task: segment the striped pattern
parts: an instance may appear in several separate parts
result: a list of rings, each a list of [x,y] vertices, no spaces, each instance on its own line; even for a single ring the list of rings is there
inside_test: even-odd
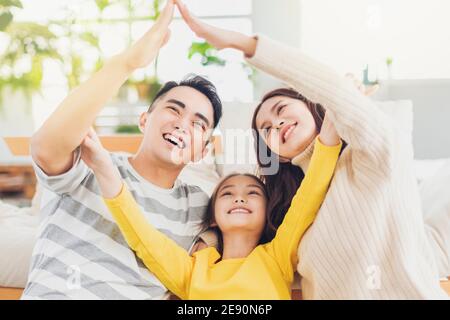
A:
[[[80,151],[77,149],[74,165],[67,173],[54,177],[47,176],[40,168],[35,165],[38,180],[46,188],[42,198],[41,219],[37,242],[33,252],[28,282],[21,299],[160,299],[168,297],[167,289],[146,269],[142,262],[127,245],[119,229],[105,205],[94,175],[80,158]],[[126,155],[112,154],[112,159],[128,187],[150,223],[186,250],[190,249],[200,229],[200,223],[206,208],[208,197],[200,188],[189,186],[177,181],[174,187],[170,190],[158,188],[142,178],[131,166]]]
[[[411,144],[386,115],[377,109],[371,100],[360,94],[351,82],[346,80],[329,68],[315,61],[298,50],[293,49],[260,35],[255,55],[247,60],[253,65],[293,86],[304,95],[313,101],[321,104],[326,108],[340,135],[349,144],[339,160],[333,182],[315,222],[305,235],[300,245],[298,270],[302,277],[303,299],[447,299],[446,295],[439,285],[439,279],[436,265],[424,224],[417,185],[412,170],[413,153]],[[299,158],[300,166],[305,170],[312,151],[310,147]]]

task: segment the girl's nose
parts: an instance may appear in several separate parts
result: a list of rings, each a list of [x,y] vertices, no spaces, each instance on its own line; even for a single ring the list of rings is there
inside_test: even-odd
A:
[[[242,198],[237,198],[237,200],[236,198],[234,202],[237,203],[245,203],[246,201]]]

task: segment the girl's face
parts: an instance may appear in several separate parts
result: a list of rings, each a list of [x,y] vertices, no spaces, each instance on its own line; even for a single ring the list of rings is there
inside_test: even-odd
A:
[[[251,177],[243,175],[237,175],[226,180],[220,187],[217,192],[217,196],[214,207],[215,217],[215,222],[223,233],[239,231],[253,232],[259,236],[261,235],[266,223],[266,197],[263,189],[257,181]]]
[[[314,118],[304,102],[293,98],[282,96],[275,96],[265,101],[261,106],[256,118],[256,126],[261,136],[271,151],[280,156],[280,161],[285,162],[289,161],[304,151],[317,135],[317,130]]]

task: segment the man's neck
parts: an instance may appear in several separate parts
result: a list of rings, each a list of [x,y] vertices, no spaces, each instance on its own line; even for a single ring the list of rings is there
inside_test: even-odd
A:
[[[150,159],[143,154],[139,153],[129,158],[129,163],[139,175],[147,181],[161,188],[168,189],[172,188],[174,184],[182,169],[183,168],[166,167],[156,164],[157,161]]]

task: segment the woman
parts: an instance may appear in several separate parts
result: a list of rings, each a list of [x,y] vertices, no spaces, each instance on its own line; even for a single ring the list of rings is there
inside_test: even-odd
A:
[[[271,40],[264,36],[249,37],[242,34],[213,27],[203,23],[191,15],[185,5],[179,0],[177,4],[184,19],[193,31],[218,49],[233,48],[242,51],[252,65],[292,85],[296,89],[288,93],[278,92],[268,94],[255,112],[253,126],[257,131],[257,140],[259,146],[267,145],[271,153],[276,155],[282,163],[280,171],[273,177],[263,176],[268,188],[270,198],[273,202],[268,204],[277,212],[271,220],[275,228],[280,223],[285,208],[308,166],[313,150],[312,142],[320,129],[321,106],[327,111],[339,134],[347,144],[338,163],[335,178],[315,222],[303,239],[298,251],[299,262],[297,269],[302,277],[302,292],[305,299],[446,299],[447,295],[440,287],[437,267],[425,230],[417,186],[411,167],[412,148],[394,122],[377,109],[375,105],[355,88],[352,82],[299,51]],[[280,183],[289,190],[284,195],[279,193]]]

